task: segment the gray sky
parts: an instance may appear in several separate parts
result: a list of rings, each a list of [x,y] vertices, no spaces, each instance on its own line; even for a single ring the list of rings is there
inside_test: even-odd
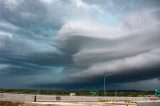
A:
[[[57,89],[59,88],[64,89],[89,89],[95,87],[99,89],[103,87],[103,77],[105,74],[112,73],[113,75],[108,77],[107,82],[109,89],[126,89],[149,90],[155,90],[156,88],[160,88],[160,29],[160,0],[0,0],[0,88],[49,88],[51,87]]]

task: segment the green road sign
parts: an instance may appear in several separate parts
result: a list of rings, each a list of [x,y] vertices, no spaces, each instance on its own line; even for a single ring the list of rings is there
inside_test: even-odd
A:
[[[158,96],[160,96],[160,89],[158,90],[157,88],[155,91],[155,95]]]
[[[90,95],[93,96],[98,96],[98,90],[96,89],[91,89],[90,91]]]

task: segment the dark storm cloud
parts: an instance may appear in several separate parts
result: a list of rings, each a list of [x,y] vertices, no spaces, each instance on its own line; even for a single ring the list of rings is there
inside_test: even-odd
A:
[[[71,69],[74,71],[69,72],[68,76],[66,79],[65,83],[76,85],[77,82],[79,82],[79,85],[92,84],[93,81],[95,85],[99,85],[103,84],[101,80],[99,80],[102,76],[108,73],[113,73],[113,79],[109,82],[116,83],[121,83],[132,82],[151,79],[158,78],[159,76],[159,66],[160,62],[159,58],[159,39],[160,41],[158,26],[159,28],[159,22],[156,15],[152,15],[155,12],[160,10],[156,9],[154,10],[144,10],[136,12],[132,14],[126,15],[123,20],[124,24],[124,30],[122,27],[122,31],[118,32],[117,35],[112,34],[107,37],[108,32],[103,31],[103,27],[99,30],[98,28],[102,26],[95,26],[89,23],[78,22],[68,23],[60,30],[59,35],[57,39],[62,42],[59,47],[65,54],[72,55],[75,63],[75,68]],[[86,28],[86,29],[82,26],[90,26]],[[88,29],[92,26],[92,30]]]
[[[102,87],[103,75],[110,73],[114,73],[108,80],[112,86],[112,90],[117,88],[113,88],[118,85],[119,89],[124,87],[129,89],[136,84],[140,85],[144,82],[149,83],[153,81],[152,86],[158,84],[159,74],[160,55],[159,42],[160,38],[159,33],[160,22],[159,21],[159,13],[160,9],[158,0],[148,1],[142,0],[130,1],[122,0],[121,2],[114,0],[67,0],[35,0],[37,1],[29,0],[0,0],[0,87],[18,87],[22,88],[29,87],[42,87],[67,88],[72,89],[75,85],[77,88]],[[17,81],[19,85],[15,84]],[[140,89],[143,89],[142,85]]]

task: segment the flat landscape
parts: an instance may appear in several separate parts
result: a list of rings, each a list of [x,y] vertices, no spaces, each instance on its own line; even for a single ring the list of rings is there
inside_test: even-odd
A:
[[[0,0],[0,106],[160,106],[160,0]]]
[[[79,96],[61,95],[53,95],[31,94],[19,94],[15,93],[11,92],[13,93],[0,93],[0,106],[160,106],[160,100],[159,98],[154,96],[154,98],[152,97],[138,97],[120,96],[91,96],[87,95],[83,96]]]

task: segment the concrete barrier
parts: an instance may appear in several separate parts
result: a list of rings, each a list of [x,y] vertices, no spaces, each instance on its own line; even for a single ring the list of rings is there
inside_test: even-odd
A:
[[[5,100],[18,101],[27,101],[25,102],[29,101],[27,102],[31,101],[30,102],[34,101],[34,95],[20,94],[13,94],[5,93],[1,93],[0,96],[1,94],[0,99],[1,100]]]
[[[160,106],[160,100],[159,102],[155,101],[156,102],[141,102],[137,103],[137,106]]]
[[[123,101],[127,100],[138,101],[149,101],[150,99],[149,97],[145,98],[147,97],[110,97],[94,96],[69,96],[53,95],[39,95],[23,94],[13,94],[5,93],[1,93],[0,95],[0,99],[3,100],[8,100],[23,101],[29,101],[31,102],[36,101],[51,102],[61,102],[59,101],[66,102],[97,102],[101,100],[112,100]]]
[[[53,103],[60,103],[62,104],[58,104],[55,105],[57,106],[67,106],[67,105],[63,105],[63,103],[70,102],[75,103],[73,102],[77,102],[75,104],[80,102],[83,103],[90,103],[95,102],[93,103],[98,103],[97,106],[98,106],[99,103],[105,104],[105,106],[110,105],[112,104],[106,102],[116,103],[115,104],[119,103],[128,104],[137,104],[137,106],[160,106],[160,100],[157,100],[151,101],[150,98],[142,97],[107,97],[95,96],[97,97],[89,96],[68,96],[52,95],[39,95],[23,94],[14,94],[4,93],[0,93],[0,100],[17,101],[28,103],[29,102],[35,102],[29,105],[34,106],[39,106],[41,105],[34,104],[35,103],[41,102],[42,103],[52,102]],[[104,102],[99,102],[100,100],[104,100]],[[49,104],[46,104],[42,106],[47,106]],[[53,105],[50,105],[49,106],[50,106],[54,106],[55,104],[51,104]],[[68,106],[69,106],[72,104],[68,105]],[[85,104],[81,105],[84,106],[84,105]],[[88,105],[91,106],[93,105]],[[73,104],[72,106],[74,106]],[[76,104],[75,106],[77,106]]]
[[[125,100],[130,101],[148,101],[151,99],[144,97],[103,97],[99,96],[95,97],[89,96],[60,96],[56,95],[58,96],[52,95],[53,96],[45,95],[37,95],[37,101],[41,101],[52,102],[61,102],[59,101],[64,102],[97,102],[103,100],[110,100],[123,101],[127,101]]]
[[[36,95],[36,102],[56,102],[56,96],[52,96],[44,95]]]

